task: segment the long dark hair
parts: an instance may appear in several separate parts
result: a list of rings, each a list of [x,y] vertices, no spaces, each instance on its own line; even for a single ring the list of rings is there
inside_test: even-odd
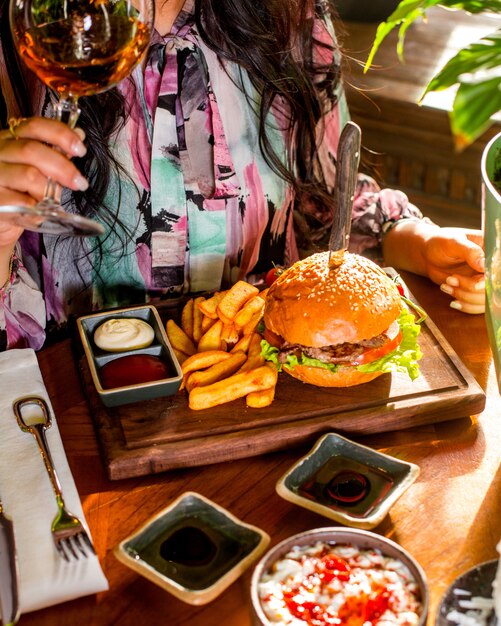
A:
[[[335,15],[334,0],[195,0],[197,27],[203,40],[222,58],[233,61],[248,72],[251,81],[262,97],[258,105],[260,147],[265,158],[274,171],[291,185],[300,199],[306,197],[326,213],[332,213],[332,200],[318,160],[317,141],[318,126],[326,99],[332,99],[339,77],[339,66],[333,62],[320,67],[314,60],[314,45],[329,46],[312,40],[313,16]],[[76,164],[90,181],[89,189],[84,193],[75,193],[74,198],[78,212],[89,217],[98,212],[103,220],[114,226],[115,234],[120,226],[115,208],[106,206],[104,198],[113,176],[120,171],[120,166],[113,157],[108,146],[108,140],[125,122],[127,116],[126,103],[118,90],[113,89],[105,93],[80,100],[81,114],[79,123],[86,131],[87,154]],[[24,81],[20,62],[13,45],[7,13],[8,0],[0,0],[0,35],[7,67],[16,91],[15,95],[23,116],[33,115],[28,89]],[[278,108],[285,118],[290,142],[294,147],[286,164],[274,150],[264,121],[272,108]]]
[[[334,42],[330,45],[314,39],[312,33],[314,17],[332,20],[336,14],[333,0],[195,0],[197,24],[201,37],[219,56],[234,62],[247,71],[252,84],[262,96],[259,105],[259,135],[261,151],[271,168],[293,187],[298,198],[305,198],[319,206],[319,210],[332,215],[332,195],[328,189],[318,157],[318,126],[326,106],[332,106],[340,76],[340,65],[334,61]],[[280,155],[275,152],[268,136],[265,120],[272,108],[278,109],[287,122],[290,150],[288,163],[284,163]],[[320,66],[314,56],[314,47],[327,47],[329,63]]]

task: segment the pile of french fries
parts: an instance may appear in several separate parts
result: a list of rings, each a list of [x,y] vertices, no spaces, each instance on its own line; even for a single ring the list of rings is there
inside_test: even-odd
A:
[[[183,370],[183,387],[188,393],[189,407],[194,410],[205,409],[244,397],[248,407],[259,408],[269,406],[274,399],[278,373],[274,364],[266,362],[261,355],[261,336],[257,329],[263,313],[267,289],[261,292],[254,286],[241,280],[228,290],[217,292],[209,298],[198,297],[188,300],[181,313],[180,325],[170,318],[167,322],[166,329],[169,340]]]

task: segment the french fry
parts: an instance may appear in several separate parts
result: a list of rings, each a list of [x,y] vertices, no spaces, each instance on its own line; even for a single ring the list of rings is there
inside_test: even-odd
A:
[[[258,288],[244,281],[239,281],[229,289],[217,306],[217,315],[226,323],[231,323],[240,309],[244,306],[247,301],[259,292]]]
[[[247,353],[249,349],[249,345],[251,341],[252,335],[253,334],[249,334],[241,337],[235,345],[231,348],[230,352],[243,351],[241,352]]]
[[[274,364],[270,363],[265,364],[274,372],[275,379],[275,383],[271,388],[260,391],[250,392],[246,397],[246,405],[251,408],[263,408],[270,405],[273,401],[275,396],[276,386],[278,378],[278,371]]]
[[[253,357],[248,357],[244,364],[239,368],[238,373],[248,372],[249,371],[265,365],[266,361],[265,361],[264,357],[258,356]]]
[[[183,371],[182,389],[187,389],[190,408],[197,410],[210,407],[244,397],[248,407],[265,407],[273,402],[278,371],[261,356],[261,335],[255,330],[262,317],[267,290],[261,292],[255,287],[243,281],[239,281],[229,290],[214,293],[210,298],[198,297],[188,300],[182,310],[180,326],[170,319],[166,324],[167,334]]]
[[[180,387],[179,386],[179,391],[181,391],[185,390],[187,381],[191,375],[191,373],[186,376],[183,376]]]
[[[233,354],[227,353],[230,358],[222,361],[205,370],[200,370],[192,373],[186,383],[186,389],[190,392],[197,387],[203,387],[220,381],[229,377],[234,374],[246,359],[246,355],[242,352],[237,352]]]
[[[255,332],[250,335],[250,340],[248,352],[248,359],[242,366],[237,373],[242,373],[258,367],[262,366],[267,362],[262,355],[261,357],[261,347],[260,343],[262,338],[260,334]]]
[[[202,323],[204,315],[199,305],[206,300],[204,297],[198,297],[194,299],[193,308],[193,340],[197,345],[203,334],[202,327]]]
[[[245,327],[258,313],[261,318],[265,305],[265,301],[260,294],[251,298],[240,310],[236,315],[234,319],[234,325],[240,329]]]
[[[250,408],[264,408],[272,404],[275,396],[275,391],[276,387],[274,386],[266,390],[254,392],[252,392],[246,396],[246,405]]]
[[[179,390],[187,389],[189,391],[191,387],[189,381],[192,375],[200,370],[206,369],[231,357],[230,353],[220,350],[216,351],[198,352],[186,359],[183,364],[183,379]]]
[[[211,297],[207,299],[203,302],[199,303],[199,307],[206,317],[216,320],[218,319],[217,308],[218,305],[227,293],[225,290],[221,292],[217,292]]]
[[[217,320],[217,318],[214,319],[207,316],[207,315],[203,314],[202,324],[201,329],[202,327],[202,334],[206,334],[205,333]]]
[[[253,316],[246,326],[245,326],[241,329],[241,333],[244,335],[254,333],[262,317],[262,313],[258,313]]]
[[[250,335],[250,341],[249,345],[248,354],[250,358],[257,357],[261,355],[261,345],[262,337],[259,333],[255,332]]]
[[[189,356],[183,352],[180,351],[174,348],[173,349],[174,353],[180,365],[182,366],[182,365]]]
[[[166,326],[166,332],[173,349],[177,350],[191,356],[196,352],[196,348],[189,336],[185,332],[173,319],[168,319]]]
[[[212,350],[214,351],[197,352],[185,360],[182,367],[183,374],[185,376],[191,372],[208,368],[231,357],[230,353],[219,350]]]
[[[222,345],[221,335],[223,327],[223,322],[218,319],[200,339],[198,346],[198,352],[201,352],[209,350],[220,350]]]
[[[194,303],[193,299],[189,299],[184,306],[181,313],[181,327],[191,340],[193,340],[193,319]]]
[[[223,324],[223,327],[221,335],[221,339],[226,342],[227,346],[229,344],[233,345],[237,343],[240,337],[238,332],[233,323],[228,324]]]
[[[201,387],[196,387],[189,393],[189,407],[193,410],[200,410],[205,409],[238,399],[256,391],[260,391],[274,386],[275,377],[269,366],[263,366],[241,374],[236,374],[207,386]]]

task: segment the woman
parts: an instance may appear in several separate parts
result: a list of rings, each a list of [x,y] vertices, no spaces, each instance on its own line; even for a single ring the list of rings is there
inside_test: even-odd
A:
[[[108,233],[99,240],[35,235],[0,221],[0,332],[4,347],[42,347],[46,337],[63,329],[70,314],[223,288],[242,277],[254,282],[275,263],[288,265],[307,252],[326,245],[333,208],[332,194],[337,140],[348,115],[340,78],[340,55],[335,42],[332,19],[335,9],[332,0],[158,0],[154,36],[143,65],[116,88],[102,95],[81,100],[80,130],[73,131],[50,119],[53,96],[22,67],[13,50],[6,15],[7,0],[0,0],[3,57],[0,68],[6,113],[5,130],[0,131],[0,204],[34,204],[42,195],[48,175],[67,188],[66,208],[104,222]],[[430,223],[399,191],[379,190],[373,180],[361,175],[354,204],[351,249],[362,253],[382,246],[386,263],[427,276],[455,298],[450,305],[471,313],[483,311],[483,259],[480,232],[440,228]],[[7,117],[25,118],[7,128]]]

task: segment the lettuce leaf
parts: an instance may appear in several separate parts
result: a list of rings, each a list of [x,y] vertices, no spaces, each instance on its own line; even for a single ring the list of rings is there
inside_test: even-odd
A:
[[[407,373],[413,381],[419,376],[419,366],[417,362],[422,356],[417,340],[421,328],[415,321],[414,316],[404,307],[401,312],[398,320],[402,333],[402,341],[398,348],[377,360],[363,365],[354,366],[340,365],[325,363],[317,359],[310,358],[302,353],[300,359],[294,355],[289,355],[282,367],[291,369],[300,364],[313,367],[319,367],[335,372],[340,368],[354,367],[361,372],[374,372],[378,371],[387,372],[397,371]],[[270,345],[264,338],[261,342],[261,354],[265,359],[274,363],[280,370],[282,366],[278,361],[278,349]]]

